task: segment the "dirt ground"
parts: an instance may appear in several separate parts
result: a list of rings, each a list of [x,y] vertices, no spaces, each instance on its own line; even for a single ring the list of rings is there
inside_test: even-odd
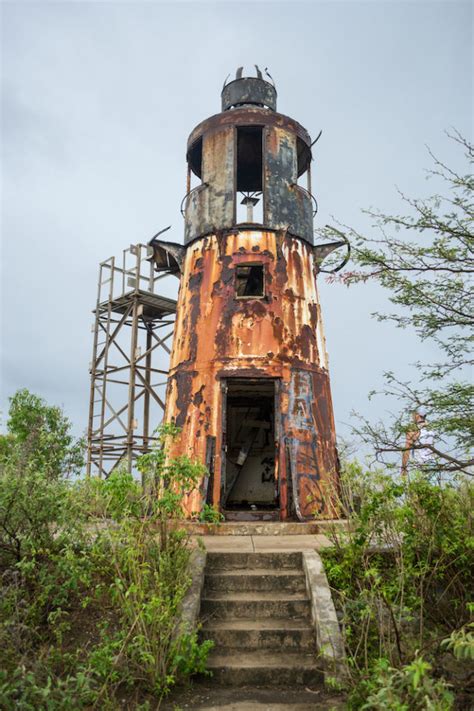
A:
[[[341,695],[331,694],[321,689],[301,688],[302,689],[275,687],[216,687],[208,684],[198,683],[185,688],[175,690],[160,707],[160,711],[291,711],[331,711],[341,711],[347,707]]]

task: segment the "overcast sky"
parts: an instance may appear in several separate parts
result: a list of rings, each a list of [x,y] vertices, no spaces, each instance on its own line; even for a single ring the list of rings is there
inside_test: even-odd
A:
[[[185,189],[185,148],[188,135],[197,123],[220,110],[220,93],[225,77],[243,64],[250,74],[254,63],[269,69],[278,89],[278,110],[299,120],[314,138],[322,128],[313,166],[313,188],[319,203],[318,226],[337,219],[362,231],[370,227],[360,208],[374,206],[392,212],[402,210],[395,186],[412,195],[424,196],[434,189],[422,172],[430,165],[425,144],[448,163],[459,164],[459,153],[442,132],[453,125],[468,137],[472,130],[472,3],[466,2],[292,2],[182,2],[2,2],[2,191],[1,214],[2,269],[1,394],[4,414],[13,391],[23,386],[64,407],[78,434],[86,429],[89,389],[88,367],[92,345],[91,326],[99,262],[134,242],[146,241],[161,228],[172,224],[168,239],[182,242],[183,223],[179,208]],[[380,385],[383,370],[394,370],[404,377],[410,374],[409,364],[433,354],[430,344],[420,344],[414,336],[373,320],[370,312],[386,309],[386,298],[377,287],[329,285],[320,280],[337,429],[344,434],[351,410],[383,416],[389,402],[368,403],[367,392]]]

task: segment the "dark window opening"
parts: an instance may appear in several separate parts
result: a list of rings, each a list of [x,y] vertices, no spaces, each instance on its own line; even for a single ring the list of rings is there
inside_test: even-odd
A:
[[[232,379],[227,381],[226,416],[226,446],[223,497],[223,507],[228,510],[247,511],[274,509],[278,507],[278,489],[275,478],[275,459],[276,455],[275,434],[275,382],[268,379]]]
[[[237,128],[237,191],[248,193],[262,191],[263,143],[263,127],[244,126]]]
[[[253,298],[260,298],[264,296],[264,269],[262,264],[258,265],[240,265],[236,267],[236,294],[238,298],[252,297]]]
[[[237,128],[236,184],[236,205],[235,212],[236,224],[263,224],[263,200],[262,196],[263,176],[263,127],[256,126],[242,126]]]

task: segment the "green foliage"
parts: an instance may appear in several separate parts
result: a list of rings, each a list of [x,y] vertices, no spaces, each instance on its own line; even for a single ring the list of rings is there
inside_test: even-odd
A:
[[[106,559],[111,561],[109,592],[111,600],[120,612],[120,632],[114,636],[112,645],[108,639],[110,653],[109,658],[114,660],[106,678],[114,674],[126,674],[144,679],[149,690],[160,694],[166,691],[175,681],[177,670],[175,658],[184,641],[174,634],[180,606],[189,583],[186,571],[189,554],[185,540],[174,531],[169,533],[166,548],[162,549],[153,517],[142,520],[130,517],[123,520],[120,529],[109,529],[102,534],[103,539],[97,542],[99,558],[106,556],[102,564],[106,566]]]
[[[335,547],[323,551],[326,571],[340,614],[353,681],[352,706],[357,708],[373,694],[379,704],[368,708],[450,708],[442,705],[449,696],[429,676],[431,660],[436,673],[446,674],[450,682],[462,688],[451,669],[444,667],[443,650],[447,648],[458,654],[458,659],[468,659],[472,634],[468,626],[469,604],[473,594],[474,540],[473,534],[474,486],[464,481],[442,486],[432,483],[421,474],[398,482],[382,471],[366,471],[356,462],[345,466],[342,479],[342,509],[350,524],[345,532],[336,527],[330,534]],[[407,701],[410,686],[407,680],[416,669],[424,669],[424,692],[419,690]],[[431,687],[433,707],[420,705],[418,699]],[[423,661],[417,650],[424,651],[429,660]],[[386,667],[378,665],[381,658]],[[450,634],[449,641],[441,643]]]
[[[399,669],[391,667],[386,659],[380,659],[373,669],[371,678],[365,685],[367,700],[360,708],[364,710],[381,711],[448,711],[453,708],[454,697],[443,680],[434,680],[430,674],[432,666],[421,657],[416,656],[412,662]]]
[[[168,545],[171,520],[182,517],[182,503],[185,496],[195,489],[206,470],[204,466],[183,455],[175,458],[170,458],[168,443],[177,437],[180,431],[174,424],[164,424],[158,430],[158,443],[151,452],[140,457],[137,461],[137,468],[141,472],[145,488],[149,492],[148,503],[151,512],[159,523],[161,545],[164,550]]]
[[[119,521],[128,516],[139,517],[143,510],[143,493],[139,482],[125,468],[117,467],[106,480],[94,476],[76,483],[76,492],[78,497],[90,516],[109,518]]]
[[[427,176],[440,185],[440,192],[426,199],[411,198],[399,193],[409,215],[390,215],[380,211],[369,210],[363,211],[373,220],[374,234],[363,233],[351,228],[347,230],[352,246],[352,257],[356,269],[333,278],[348,285],[374,280],[384,288],[396,310],[388,314],[377,312],[373,314],[379,321],[388,320],[401,328],[412,328],[422,340],[430,339],[437,346],[441,354],[439,360],[429,363],[416,363],[417,383],[402,381],[393,373],[386,373],[386,386],[381,393],[397,400],[399,412],[392,420],[373,424],[361,417],[354,431],[373,449],[378,461],[388,465],[392,464],[396,453],[412,450],[423,449],[431,454],[422,465],[425,471],[438,478],[444,473],[461,472],[472,475],[473,413],[474,391],[469,370],[472,365],[472,328],[474,324],[471,281],[474,270],[474,181],[472,169],[474,146],[457,132],[447,134],[464,154],[465,166],[460,172],[446,165],[430,153],[434,165]],[[407,444],[407,435],[413,411],[424,410],[429,429],[434,433],[433,441]],[[412,463],[415,469],[421,466],[419,460]]]
[[[473,409],[473,387],[468,377],[471,357],[473,314],[470,280],[474,271],[473,249],[474,181],[472,174],[474,147],[457,132],[448,135],[464,153],[467,168],[456,172],[431,154],[434,166],[427,176],[442,185],[442,193],[421,200],[400,195],[409,215],[391,215],[375,210],[364,211],[374,222],[375,234],[364,234],[348,227],[356,270],[332,278],[348,285],[372,280],[382,285],[396,309],[390,314],[373,313],[378,320],[388,320],[401,328],[412,328],[421,339],[431,339],[442,353],[438,361],[416,365],[418,383],[403,382],[393,373],[385,373],[386,386],[381,393],[396,400],[398,414],[383,422],[372,423],[361,417],[353,430],[384,467],[383,471],[364,472],[358,464],[347,465],[343,480],[343,507],[351,525],[346,536],[334,531],[335,548],[324,553],[329,580],[333,585],[342,620],[353,678],[352,707],[391,709],[443,709],[452,707],[452,696],[438,676],[445,676],[461,696],[468,691],[462,666],[472,658],[473,634],[466,610],[473,597],[473,486],[467,482],[472,475]],[[395,470],[403,475],[401,482],[391,476]]]
[[[220,512],[216,506],[205,503],[199,515],[199,521],[203,523],[218,524],[224,520],[224,516]]]
[[[467,660],[474,661],[474,622],[471,621],[457,630],[454,630],[449,637],[443,641],[442,646],[451,651],[456,659],[461,660]],[[471,617],[474,611],[474,606],[471,602],[468,606],[471,615]]]
[[[139,461],[146,485],[145,492],[129,473],[119,468],[106,480],[92,479],[70,481],[60,470],[69,463],[75,446],[68,434],[69,426],[62,413],[24,390],[12,398],[8,435],[0,441],[0,664],[0,707],[8,709],[43,709],[117,708],[116,694],[119,689],[159,699],[179,680],[204,670],[210,642],[199,643],[195,634],[182,633],[179,626],[180,607],[190,582],[187,572],[189,554],[188,537],[179,527],[180,499],[196,485],[203,468],[186,458],[169,459],[166,442],[180,434],[173,426],[161,429],[158,447]]]
[[[71,433],[71,424],[58,407],[47,405],[43,399],[31,393],[26,389],[21,389],[11,398],[7,425],[8,435],[0,435],[0,467],[7,465],[14,466],[25,474],[31,472],[44,474],[48,478],[58,479],[70,475],[78,474],[83,464],[83,454],[84,444],[82,440],[75,441]]]
[[[0,707],[6,711],[36,711],[41,708],[50,711],[74,711],[80,708],[84,708],[93,703],[96,697],[95,689],[91,685],[91,680],[88,674],[80,671],[75,675],[68,674],[61,678],[51,676],[47,674],[39,675],[33,671],[29,671],[24,666],[20,666],[10,673],[0,670]]]

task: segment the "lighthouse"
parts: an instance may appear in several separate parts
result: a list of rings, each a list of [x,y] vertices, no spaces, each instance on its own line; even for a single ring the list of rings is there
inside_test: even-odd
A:
[[[257,76],[242,76],[242,69],[222,88],[222,111],[203,121],[191,132],[187,145],[188,182],[182,209],[185,222],[183,246],[156,238],[152,243],[156,268],[175,271],[180,281],[166,399],[164,422],[174,422],[182,431],[171,447],[171,456],[185,454],[205,465],[207,471],[198,488],[188,495],[182,505],[189,517],[199,514],[206,503],[217,508],[227,520],[306,520],[337,517],[338,463],[328,364],[317,282],[323,256],[342,243],[314,246],[313,220],[317,204],[311,192],[312,141],[306,129],[295,120],[276,111],[277,93],[272,80],[257,68]]]

